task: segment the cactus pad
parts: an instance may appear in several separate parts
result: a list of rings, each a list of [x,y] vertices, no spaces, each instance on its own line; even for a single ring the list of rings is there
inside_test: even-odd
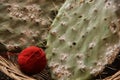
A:
[[[66,0],[66,1],[59,11],[58,14],[52,24],[51,27],[48,37],[48,41],[47,45],[48,47],[46,51],[48,60],[49,60],[49,66],[51,67],[52,71],[52,75],[55,80],[88,80],[90,79],[92,75],[98,75],[105,67],[105,65],[110,64],[112,63],[119,51],[120,44],[119,42],[119,38],[120,32],[119,34],[120,26],[120,10],[119,12],[120,6],[119,8],[120,1],[114,0]]]
[[[11,0],[0,0],[0,42],[5,44],[10,50],[10,47],[14,47],[19,46],[23,48],[30,45],[36,45],[38,44],[45,39],[46,39],[46,35],[48,32],[49,26],[51,23],[51,11],[57,9],[53,6],[56,4],[58,4],[55,6],[59,8],[59,7],[62,3],[63,2],[54,3],[54,5],[52,4],[53,2],[45,0]]]

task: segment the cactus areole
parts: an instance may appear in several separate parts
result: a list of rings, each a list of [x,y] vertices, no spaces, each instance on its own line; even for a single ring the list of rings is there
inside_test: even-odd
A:
[[[47,62],[46,58],[45,53],[42,49],[34,46],[31,46],[25,49],[19,54],[18,59],[18,63],[20,67],[21,71],[22,71],[27,74],[34,74],[38,73],[43,70],[46,66]]]

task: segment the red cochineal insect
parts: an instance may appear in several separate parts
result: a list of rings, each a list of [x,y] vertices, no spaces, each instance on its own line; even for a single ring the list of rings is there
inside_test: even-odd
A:
[[[47,63],[45,52],[40,48],[33,46],[31,46],[27,48],[22,51],[18,56],[18,63],[21,70],[22,71],[27,74],[30,75],[38,73],[44,69],[46,67]]]

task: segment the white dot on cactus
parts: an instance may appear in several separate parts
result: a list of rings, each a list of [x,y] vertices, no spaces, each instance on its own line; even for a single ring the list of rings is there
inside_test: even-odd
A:
[[[106,57],[106,61],[109,63],[111,63],[112,60],[113,62],[112,58],[113,60],[116,55],[116,52],[117,54],[120,49],[118,48],[120,47],[118,43],[118,45],[114,45],[107,48],[105,56]],[[114,56],[113,54],[114,52]]]
[[[96,43],[95,42],[91,42],[89,45],[89,49],[93,49],[91,48],[95,47]]]
[[[107,62],[99,61],[98,61],[96,65],[97,66],[102,66]]]
[[[80,0],[80,3],[82,3],[86,0]]]
[[[60,55],[60,60],[64,61],[67,60],[68,56],[66,53],[64,53]]]
[[[73,26],[72,29],[73,31],[77,31]]]
[[[102,69],[102,66],[100,66],[95,68],[93,67],[92,66],[90,73],[95,75],[99,73],[99,71],[103,70]]]
[[[57,30],[53,30],[50,32],[52,35],[56,35],[57,34]]]
[[[65,41],[65,35],[63,35],[58,39],[61,41]]]
[[[52,54],[53,53],[57,52],[57,48],[53,48],[52,50]]]
[[[85,57],[86,56],[82,53],[77,53],[76,56],[76,58],[80,59],[84,59]]]
[[[85,65],[83,60],[77,60],[77,64],[79,67],[79,69],[84,69],[88,66]]]
[[[117,26],[113,21],[110,26],[110,29],[114,35],[117,31]]]
[[[59,65],[58,67],[54,68],[53,72],[57,75],[57,77],[61,78],[65,76],[69,77],[71,74],[67,67],[63,65]]]
[[[67,26],[65,22],[61,22],[62,27],[63,26]]]
[[[68,9],[70,7],[70,3],[68,3],[65,7],[65,9]]]

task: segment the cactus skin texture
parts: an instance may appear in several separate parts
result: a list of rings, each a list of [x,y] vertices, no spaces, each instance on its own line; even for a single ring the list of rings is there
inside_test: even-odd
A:
[[[98,75],[105,67],[105,65],[110,64],[112,63],[119,51],[120,44],[119,42],[119,38],[120,32],[119,34],[120,22],[120,14],[118,5],[120,1],[114,0],[66,0],[66,1],[59,11],[58,14],[53,22],[51,26],[51,29],[48,36],[47,45],[48,47],[46,51],[48,60],[49,61],[49,65],[52,70],[52,75],[55,80],[92,80],[91,77],[94,76]]]
[[[23,48],[25,48],[27,46],[33,45],[37,45],[42,41],[46,39],[46,35],[48,32],[49,26],[51,23],[51,11],[56,10],[56,9],[53,5],[51,1],[43,0],[0,0],[0,42],[5,44],[9,50],[14,49],[12,48],[17,47],[19,46]],[[57,7],[61,6],[62,2],[58,2],[60,3],[53,3],[58,5],[55,6]]]

